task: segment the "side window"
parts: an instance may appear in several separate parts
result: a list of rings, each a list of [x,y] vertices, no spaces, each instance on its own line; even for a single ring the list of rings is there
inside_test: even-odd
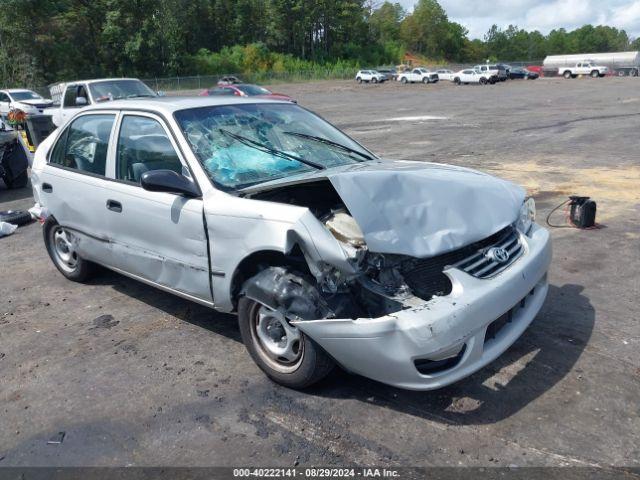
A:
[[[0,102],[9,102],[9,98],[8,97],[5,93],[0,93]]]
[[[115,117],[111,114],[99,114],[95,115],[85,115],[77,118],[61,136],[54,147],[51,155],[50,162],[80,171],[104,176],[106,172],[107,153],[109,140]]]
[[[117,154],[117,165],[116,178],[123,180],[139,183],[143,173],[149,171],[167,169],[183,174],[183,166],[174,148],[163,127],[157,120],[146,117],[131,115],[127,115],[123,118],[118,139]]]
[[[75,107],[76,105],[75,98],[76,100],[76,95],[77,87],[75,86],[68,86],[65,92],[63,104],[64,107]]]

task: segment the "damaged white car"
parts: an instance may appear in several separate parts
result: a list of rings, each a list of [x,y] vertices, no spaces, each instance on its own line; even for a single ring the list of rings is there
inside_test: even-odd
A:
[[[535,206],[521,187],[474,170],[430,163],[382,160],[318,116],[290,102],[220,97],[116,101],[87,108],[51,136],[38,148],[32,174],[35,198],[49,215],[44,225],[44,242],[53,262],[65,277],[79,282],[88,278],[95,263],[224,312],[237,312],[243,341],[258,366],[277,383],[301,389],[325,377],[336,363],[355,373],[398,387],[419,390],[436,389],[470,375],[500,355],[523,333],[543,304],[548,289],[546,274],[551,258],[550,234],[534,222]]]

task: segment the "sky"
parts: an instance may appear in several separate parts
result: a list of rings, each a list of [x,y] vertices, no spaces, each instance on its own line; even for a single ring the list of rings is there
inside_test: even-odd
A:
[[[450,19],[459,23],[469,29],[469,38],[482,38],[494,23],[504,29],[510,24],[529,30],[539,30],[546,35],[550,30],[563,27],[569,31],[585,24],[606,25],[624,29],[632,38],[640,37],[640,0],[438,0]],[[395,0],[402,4],[407,10],[411,11],[417,0]]]

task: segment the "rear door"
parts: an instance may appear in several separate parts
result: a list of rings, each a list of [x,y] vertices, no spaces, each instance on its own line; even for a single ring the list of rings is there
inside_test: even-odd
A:
[[[141,175],[145,172],[162,169],[171,170],[190,178],[192,176],[171,132],[162,118],[153,114],[140,112],[123,112],[118,125],[114,143],[115,152],[113,170],[108,174],[115,179],[108,186],[107,206],[108,226],[113,238],[114,267],[124,272],[157,285],[173,290],[201,303],[212,304],[212,299],[209,281],[208,246],[203,217],[203,202],[201,198],[189,198],[171,193],[146,191],[140,185]]]
[[[106,177],[107,161],[110,151],[110,137],[116,122],[117,111],[87,113],[77,117],[59,135],[50,151],[49,158],[40,175],[40,200],[59,224],[71,231],[77,239],[77,252],[84,258],[106,265],[111,265],[110,252],[108,247],[110,235],[106,223],[106,203],[108,196],[108,186],[111,182]]]

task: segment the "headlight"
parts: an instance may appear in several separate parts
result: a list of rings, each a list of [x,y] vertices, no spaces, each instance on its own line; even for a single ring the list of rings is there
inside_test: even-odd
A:
[[[532,225],[535,220],[536,211],[534,199],[530,197],[524,201],[522,205],[520,210],[518,219],[516,223],[516,228],[523,233],[527,234],[531,228]]]

